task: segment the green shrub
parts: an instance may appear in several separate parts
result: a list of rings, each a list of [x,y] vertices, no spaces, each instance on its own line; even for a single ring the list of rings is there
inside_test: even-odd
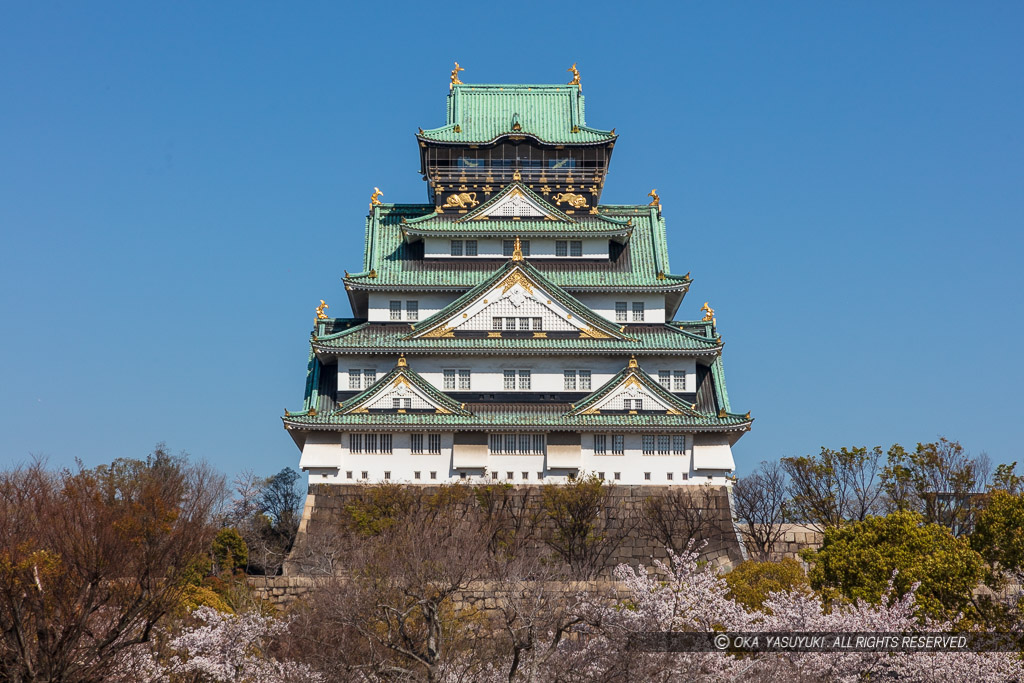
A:
[[[778,562],[748,560],[742,563],[724,577],[729,589],[729,595],[738,602],[751,609],[761,609],[764,601],[770,593],[775,592],[799,590],[810,590],[810,583],[799,561],[791,558],[785,558]]]

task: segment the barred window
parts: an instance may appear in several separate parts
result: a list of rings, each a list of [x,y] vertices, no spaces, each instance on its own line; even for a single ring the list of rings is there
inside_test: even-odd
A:
[[[402,302],[391,300],[389,306],[390,320],[401,320],[401,314]]]
[[[579,389],[583,391],[590,391],[592,386],[591,379],[591,370],[578,370],[579,382]]]
[[[644,475],[644,479],[647,480],[651,480],[651,473],[649,472],[645,472]]]
[[[670,443],[671,441],[669,435],[657,435],[657,451],[659,455],[670,455]]]
[[[615,318],[617,322],[627,322],[627,302],[615,302]]]
[[[492,327],[496,330],[502,330],[502,317],[492,317]]]
[[[530,256],[530,240],[521,240],[521,251],[523,256],[526,257]]]
[[[489,448],[491,454],[502,455],[541,455],[545,454],[546,440],[545,434],[489,434]]]
[[[543,321],[541,317],[533,317],[532,320],[532,330],[541,330]]]
[[[389,480],[391,477],[391,472],[389,471],[385,471],[384,474],[384,478],[385,480]]]
[[[461,256],[463,253],[463,240],[450,240],[450,255],[455,256]]]
[[[616,435],[612,435],[612,453],[615,455],[624,455],[624,435]]]
[[[415,471],[414,474],[414,479],[418,480],[421,479],[421,472],[419,471]]]
[[[465,240],[465,256],[478,256],[477,242],[476,240]]]
[[[469,390],[471,387],[471,374],[469,369],[459,369],[459,390]]]
[[[602,455],[606,454],[606,435],[600,434],[594,434],[594,453],[597,455]]]
[[[686,370],[678,370],[673,372],[674,378],[674,382],[673,391],[686,391]]]
[[[509,390],[514,390],[516,385],[516,371],[512,370],[504,370],[504,389]]]
[[[394,397],[393,400],[393,409],[397,410],[400,409],[411,409],[412,398],[406,398]]]
[[[517,319],[513,317],[505,318],[505,329],[510,330],[516,330],[517,324]]]
[[[621,479],[621,473],[619,472],[614,472],[613,475],[613,479],[617,481]]]
[[[364,383],[364,388],[370,388],[376,381],[376,369],[364,369],[363,375]]]
[[[531,390],[531,370],[520,370],[518,374],[519,374],[519,390]]]
[[[643,455],[653,455],[655,446],[655,437],[652,435],[642,435],[642,451]]]
[[[361,478],[365,480],[368,479],[368,471],[361,471]]]
[[[672,450],[674,455],[681,455],[685,454],[685,435],[672,435]]]
[[[668,472],[667,475],[667,480],[672,481],[673,479],[673,474],[672,472]]]
[[[520,317],[519,320],[519,329],[528,331],[530,328],[531,319],[526,317]]]
[[[436,480],[437,478],[437,472],[435,471],[431,471],[430,474],[430,479],[432,480]]]
[[[406,302],[406,319],[416,321],[414,320],[418,320],[418,300],[410,300]]]
[[[567,256],[567,241],[555,241],[555,256],[560,257]]]
[[[644,302],[632,302],[632,320],[635,322],[640,322],[644,321]]]
[[[348,369],[349,383],[349,390],[357,390],[361,389],[361,369]]]
[[[412,454],[423,454],[423,434],[411,434],[411,447],[410,449]]]
[[[441,454],[441,439],[440,434],[428,434],[428,452],[431,454]]]
[[[582,257],[582,241],[570,241],[570,256],[575,257]]]
[[[443,369],[443,390],[455,390],[456,386],[456,369]]]
[[[660,370],[658,373],[658,381],[660,385],[666,389],[671,390],[672,387],[671,384],[672,375],[670,371],[666,370]]]
[[[355,453],[378,454],[392,454],[392,435],[371,433],[364,434],[352,433],[350,436],[350,452]]]
[[[568,390],[575,391],[577,386],[576,374],[576,370],[564,370],[564,390]]]
[[[642,409],[642,399],[624,399],[623,402],[625,410],[630,411],[628,410],[641,411]]]

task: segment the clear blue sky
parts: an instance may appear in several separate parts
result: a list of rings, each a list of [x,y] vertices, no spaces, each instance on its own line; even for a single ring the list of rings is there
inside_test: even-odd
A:
[[[1018,265],[1024,255],[1024,110],[1024,5],[1017,3],[590,3],[386,4],[360,3],[66,3],[7,3],[0,10],[0,463],[44,453],[55,464],[145,455],[157,440],[207,459],[231,475],[247,467],[265,475],[298,463],[298,453],[279,423],[283,408],[300,406],[314,306],[325,297],[336,315],[348,313],[340,275],[360,267],[364,214],[373,185],[383,188],[385,201],[422,202],[414,132],[443,123],[449,68],[459,59],[464,82],[566,82],[568,65],[579,63],[589,123],[621,134],[604,196],[611,203],[642,202],[656,186],[666,206],[673,271],[695,277],[679,315],[695,319],[705,299],[717,310],[733,407],[756,416],[754,428],[735,448],[741,474],[763,459],[814,452],[823,445],[912,443],[945,435],[1000,462],[1019,458],[1022,312]]]

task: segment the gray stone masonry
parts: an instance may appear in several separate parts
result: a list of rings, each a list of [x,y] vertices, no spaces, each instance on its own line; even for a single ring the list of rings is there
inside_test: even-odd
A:
[[[668,557],[664,546],[641,532],[640,521],[645,498],[665,495],[672,491],[689,491],[692,498],[711,519],[707,528],[713,529],[702,552],[702,559],[726,570],[746,558],[733,520],[730,491],[727,486],[706,487],[702,485],[668,487],[662,486],[623,485],[610,487],[609,503],[602,512],[608,530],[622,535],[620,541],[606,563],[605,576],[617,564],[650,565],[652,560]],[[344,522],[346,506],[367,492],[366,485],[311,484],[309,489],[294,549],[284,568],[285,577],[299,577],[303,572],[294,558],[316,548],[308,547],[320,533],[329,533]],[[516,504],[531,511],[540,510],[543,486],[514,486],[519,496],[514,497]],[[547,531],[543,522],[533,542],[536,551],[549,552],[540,537]],[[438,489],[434,486],[418,486],[426,494]],[[475,501],[470,498],[458,505],[474,505]]]

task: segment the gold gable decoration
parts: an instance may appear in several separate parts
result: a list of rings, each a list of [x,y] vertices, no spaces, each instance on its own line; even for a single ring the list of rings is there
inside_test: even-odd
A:
[[[515,286],[519,285],[531,295],[534,295],[533,283],[529,280],[521,270],[516,270],[508,275],[501,284],[502,288],[502,294],[506,293]],[[517,237],[516,242],[516,251],[519,252],[519,242]],[[512,259],[515,260],[515,255]]]

